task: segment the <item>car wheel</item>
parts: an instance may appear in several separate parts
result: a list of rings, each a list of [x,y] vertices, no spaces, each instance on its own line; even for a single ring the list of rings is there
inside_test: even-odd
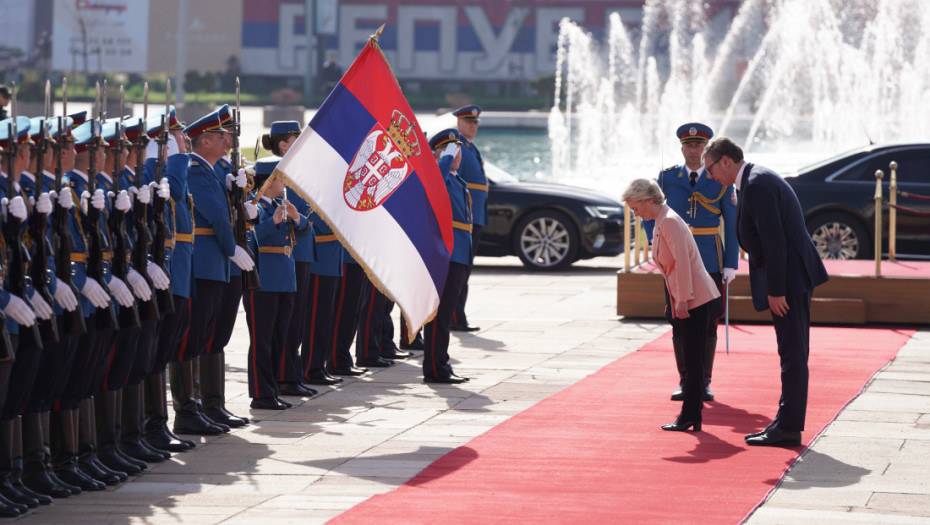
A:
[[[828,213],[816,217],[809,222],[808,229],[814,244],[822,259],[833,260],[866,259],[871,256],[870,238],[864,229],[856,218],[846,213]]]
[[[565,268],[569,266],[577,259],[578,247],[578,236],[572,223],[568,217],[562,213],[552,210],[544,210],[532,213],[520,221],[515,231],[514,242],[514,250],[525,266],[540,270],[552,270]]]

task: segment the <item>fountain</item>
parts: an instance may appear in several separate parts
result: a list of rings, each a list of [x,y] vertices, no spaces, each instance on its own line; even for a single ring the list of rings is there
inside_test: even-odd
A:
[[[568,18],[561,22],[557,53],[556,98],[548,120],[554,180],[603,188],[616,196],[632,177],[655,177],[660,168],[682,162],[674,130],[683,122],[702,121],[741,144],[748,158],[785,172],[871,142],[930,141],[930,3],[922,0],[745,0],[731,19],[727,12],[707,13],[713,5],[685,0],[647,0],[637,40],[617,13],[611,15],[605,41],[599,42]]]

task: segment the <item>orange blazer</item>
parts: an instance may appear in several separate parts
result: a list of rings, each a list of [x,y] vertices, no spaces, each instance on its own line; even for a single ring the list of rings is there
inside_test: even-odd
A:
[[[681,301],[687,301],[689,311],[719,297],[720,293],[704,266],[692,233],[682,218],[663,203],[655,220],[652,255],[653,261],[662,273],[673,305]]]

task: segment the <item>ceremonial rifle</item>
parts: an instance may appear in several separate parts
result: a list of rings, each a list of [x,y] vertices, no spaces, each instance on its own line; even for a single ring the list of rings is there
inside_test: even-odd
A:
[[[29,267],[29,273],[34,291],[52,307],[54,307],[54,300],[49,290],[49,277],[48,258],[51,251],[47,238],[48,228],[48,214],[39,214],[34,207],[33,216],[28,225],[31,241],[31,261]],[[38,140],[32,147],[32,152],[37,158],[35,174],[34,197],[36,204],[42,192],[42,183],[44,176],[44,159],[49,147],[48,123],[50,112],[50,83],[47,79],[45,90],[45,96],[44,115]],[[59,339],[57,321],[54,314],[50,320],[36,319],[44,343],[57,343]]]
[[[141,315],[147,320],[157,320],[161,317],[153,283],[147,272],[148,259],[147,254],[147,248],[152,239],[147,220],[147,205],[138,199],[139,191],[142,187],[146,147],[148,142],[147,123],[148,85],[146,81],[143,90],[143,115],[138,124],[139,131],[136,137],[133,146],[136,152],[136,159],[134,185],[137,191],[133,207],[133,217],[134,241],[131,259],[132,265],[143,277],[154,294],[149,301],[140,302]]]
[[[152,194],[153,217],[153,227],[154,233],[151,248],[151,261],[170,277],[170,272],[165,264],[166,254],[166,248],[165,243],[168,236],[168,229],[165,218],[166,199],[159,196],[157,190]],[[162,179],[166,164],[165,153],[166,146],[169,140],[171,87],[171,82],[168,78],[166,85],[165,109],[161,117],[161,131],[156,139],[157,147],[154,179],[157,187]],[[171,288],[167,290],[156,290],[160,311],[167,315],[175,312]]]
[[[23,224],[21,220],[8,212],[5,225],[6,243],[9,251],[8,264],[8,291],[28,302],[27,269],[29,255],[23,243]],[[17,102],[16,83],[11,84],[11,121],[8,125],[9,137],[7,152],[7,198],[11,201],[18,194],[14,180],[15,162],[18,153]],[[19,348],[35,348],[41,350],[43,346],[38,321],[30,327],[21,327]]]
[[[256,260],[248,246],[248,215],[244,205],[246,197],[244,189],[233,183],[231,187],[231,199],[232,203],[231,216],[236,244],[246,251],[251,259]],[[232,135],[233,141],[233,148],[231,156],[233,174],[235,177],[242,166],[240,145],[239,140],[241,129],[240,86],[239,78],[236,77],[236,107],[233,114],[234,131]],[[253,290],[261,287],[257,266],[249,271],[242,271],[242,282],[244,290]]]
[[[114,199],[108,218],[112,252],[111,271],[114,277],[119,278],[131,288],[128,280],[129,242],[126,226],[126,212],[116,208],[115,201],[120,191],[122,172],[124,165],[122,156],[124,137],[123,119],[124,89],[121,84],[120,89],[120,106],[119,115],[115,122],[116,126],[114,144],[111,149],[113,160],[111,174]],[[121,305],[119,309],[119,322],[121,327],[140,327],[141,323],[133,295],[133,304],[129,307]]]
[[[52,220],[51,237],[52,249],[55,257],[56,275],[61,285],[70,286],[75,297],[79,297],[79,292],[72,283],[71,264],[71,253],[75,246],[68,225],[68,216],[69,210],[61,207],[56,201],[54,205]],[[56,141],[55,150],[57,161],[55,171],[55,188],[56,194],[60,195],[63,188],[63,177],[62,154],[68,136],[67,125],[67,78],[62,79],[62,116],[58,117],[59,140]],[[79,306],[73,310],[64,314],[69,319],[65,326],[71,334],[82,334],[86,332],[86,326],[82,310]]]
[[[87,239],[88,254],[87,259],[87,276],[96,280],[107,294],[111,295],[104,275],[103,254],[105,246],[101,221],[100,211],[88,201],[86,215],[85,232]],[[102,126],[104,112],[100,102],[100,86],[98,81],[96,88],[96,93],[94,110],[96,114],[91,116],[91,138],[88,148],[89,154],[88,191],[92,196],[96,189],[96,176],[97,172],[96,155],[99,146],[98,125]],[[96,308],[96,326],[98,331],[113,329],[118,329],[119,325],[112,298],[106,308]],[[104,91],[103,105],[106,105],[106,92]]]

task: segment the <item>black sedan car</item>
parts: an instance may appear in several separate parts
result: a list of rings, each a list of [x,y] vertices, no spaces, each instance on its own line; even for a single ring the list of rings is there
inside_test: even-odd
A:
[[[897,162],[898,205],[914,211],[897,211],[897,257],[930,259],[930,201],[904,197],[899,192],[930,196],[930,143],[873,145],[860,148],[800,170],[797,175],[785,177],[796,193],[804,211],[807,227],[816,246],[823,259],[844,259],[869,258],[873,256],[875,207],[874,203],[876,170],[883,170],[883,216],[882,253],[888,253],[888,203],[890,180],[890,162]]]
[[[548,183],[522,182],[487,162],[485,168],[489,183],[488,205],[489,223],[483,230],[477,253],[484,256],[518,256],[525,266],[539,270],[554,270],[566,268],[576,261],[597,256],[615,256],[623,251],[623,209],[621,203],[585,188]]]

